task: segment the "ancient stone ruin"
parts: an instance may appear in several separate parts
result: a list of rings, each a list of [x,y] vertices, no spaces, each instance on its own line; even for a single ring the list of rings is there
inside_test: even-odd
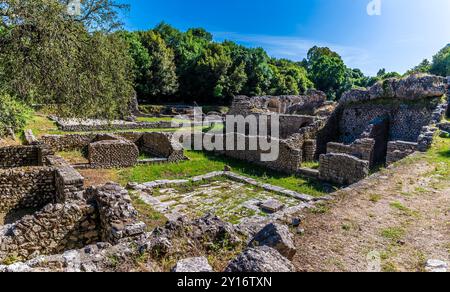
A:
[[[173,139],[173,135],[168,133],[148,132],[122,132],[124,133],[106,134],[97,134],[93,133],[81,134],[55,135],[44,135],[40,141],[54,151],[80,151],[84,153],[89,162],[87,165],[77,165],[77,167],[96,168],[130,167],[140,163],[150,164],[154,163],[173,162],[182,161],[186,159],[182,145]],[[144,155],[150,158],[140,159],[139,155]]]
[[[240,251],[221,271],[234,272],[290,272],[296,270],[291,262],[296,253],[293,236],[287,225],[296,228],[300,223],[299,212],[330,199],[330,196],[314,197],[265,183],[234,173],[230,169],[178,180],[161,180],[142,183],[128,182],[127,190],[115,183],[86,188],[77,168],[100,168],[131,167],[139,163],[177,163],[187,159],[181,143],[194,143],[195,135],[226,145],[229,138],[241,138],[247,143],[254,138],[249,127],[244,133],[193,133],[189,141],[177,141],[172,134],[155,132],[122,132],[100,134],[91,132],[83,134],[44,135],[38,141],[29,130],[25,132],[26,145],[0,147],[0,271],[106,271],[129,270],[129,264],[146,256],[145,269],[149,271],[161,271],[155,263],[165,257],[180,259],[171,267],[174,272],[203,272],[214,271],[205,255],[214,247],[221,246]],[[262,161],[260,157],[266,151],[260,147],[256,149],[232,150],[202,149],[258,165],[270,170],[342,185],[349,185],[364,179],[379,166],[390,165],[417,151],[427,151],[439,132],[443,135],[449,132],[449,124],[442,119],[448,109],[449,79],[426,75],[415,75],[402,79],[388,79],[364,90],[357,89],[347,92],[338,103],[327,102],[324,93],[311,90],[304,96],[258,97],[237,97],[230,111],[231,115],[253,116],[258,117],[278,118],[280,122],[280,136],[275,138],[269,130],[264,137],[280,142],[280,156],[274,161]],[[149,231],[133,204],[135,198],[168,218],[166,225]],[[82,165],[71,165],[55,153],[61,151],[81,151],[89,162]],[[66,130],[98,130],[101,126],[74,128],[68,122]],[[318,162],[318,169],[304,168],[306,162]],[[189,254],[192,249],[203,255]]]

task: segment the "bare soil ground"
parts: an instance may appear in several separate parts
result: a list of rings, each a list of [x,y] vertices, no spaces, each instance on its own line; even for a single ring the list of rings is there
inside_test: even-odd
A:
[[[115,171],[111,169],[79,169],[81,170],[76,170],[85,178],[84,182],[84,186],[87,187],[101,185],[105,184],[108,182],[116,182],[119,180]]]
[[[298,251],[294,263],[298,271],[368,271],[368,255],[372,252],[380,256],[381,271],[423,271],[427,259],[439,259],[450,263],[450,185],[448,164],[444,163],[439,164],[445,169],[438,170],[436,163],[419,154],[388,169],[383,170],[363,182],[338,192],[335,200],[309,211],[304,220],[302,228],[306,230],[305,235],[296,235],[296,244]]]

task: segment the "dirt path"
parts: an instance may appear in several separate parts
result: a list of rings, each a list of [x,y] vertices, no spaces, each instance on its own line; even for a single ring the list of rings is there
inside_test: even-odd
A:
[[[412,159],[377,174],[357,185],[339,192],[335,200],[319,208],[310,211],[306,216],[302,227],[307,231],[303,236],[297,235],[296,240],[298,251],[294,264],[299,271],[368,271],[368,255],[372,252],[380,258],[381,271],[422,271],[427,259],[439,259],[450,263],[450,182],[447,176],[438,175],[436,165],[422,158]]]

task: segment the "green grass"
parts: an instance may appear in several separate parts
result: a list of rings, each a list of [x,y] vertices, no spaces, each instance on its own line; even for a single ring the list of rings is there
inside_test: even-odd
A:
[[[369,198],[370,201],[374,203],[378,203],[382,198],[382,196],[378,194],[371,194]]]
[[[226,165],[230,166],[234,172],[250,177],[262,182],[271,184],[289,189],[297,192],[311,195],[316,197],[325,195],[325,187],[321,182],[278,173],[253,165],[249,163],[207,153],[194,151],[185,151],[189,161],[168,164],[146,165],[140,165],[130,168],[117,170],[122,184],[133,182],[142,183],[162,179],[182,179],[199,175],[214,171],[222,171]]]
[[[191,127],[187,128],[158,128],[144,129],[122,130],[110,130],[102,131],[82,132],[84,131],[76,132],[70,132],[62,131],[58,129],[56,123],[47,118],[45,115],[35,114],[28,120],[25,129],[31,129],[34,135],[38,138],[44,135],[57,135],[74,134],[97,133],[111,133],[136,132],[175,132],[179,130],[190,130]],[[201,130],[205,129],[201,126],[192,127],[197,130]]]
[[[310,162],[302,162],[301,167],[304,168],[315,169],[319,169],[319,162],[317,161],[314,161]]]
[[[396,242],[400,240],[404,237],[406,232],[404,228],[400,227],[391,227],[389,228],[383,229],[381,232],[381,236],[392,241]]]
[[[401,202],[395,201],[396,202],[391,202],[390,205],[391,208],[401,211],[404,215],[411,216],[418,216],[418,214],[417,212],[410,209],[402,204]]]
[[[130,196],[131,197],[133,206],[135,207],[139,214],[139,219],[143,221],[146,225],[147,227],[147,231],[151,231],[156,227],[164,225],[167,220],[164,215],[154,210],[151,206],[147,204],[141,199],[138,196],[131,193]]]

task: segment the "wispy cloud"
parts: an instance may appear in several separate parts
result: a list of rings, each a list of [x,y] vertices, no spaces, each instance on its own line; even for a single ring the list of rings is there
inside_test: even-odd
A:
[[[368,51],[361,48],[341,45],[314,40],[295,37],[248,34],[243,34],[231,32],[213,32],[217,40],[231,40],[243,44],[255,47],[263,47],[271,56],[279,58],[287,58],[299,61],[306,57],[308,50],[314,46],[328,47],[341,55],[347,66],[354,68],[360,68],[368,74],[373,74],[373,60]]]

